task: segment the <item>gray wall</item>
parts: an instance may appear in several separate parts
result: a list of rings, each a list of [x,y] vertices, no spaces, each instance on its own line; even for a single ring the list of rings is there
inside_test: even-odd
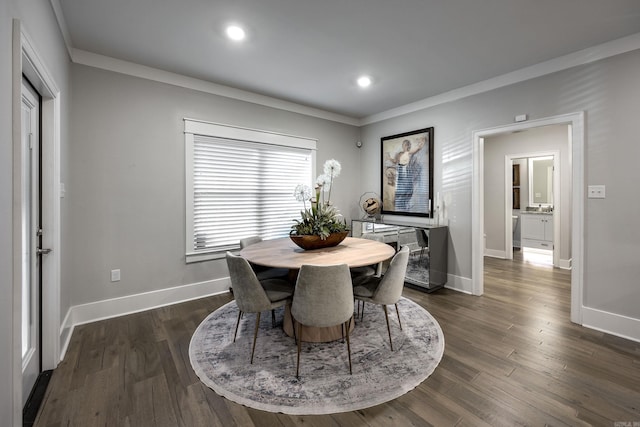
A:
[[[70,178],[66,186],[70,221],[74,225],[69,240],[69,254],[63,268],[68,274],[65,284],[71,293],[74,305],[220,278],[228,276],[224,259],[185,265],[185,172],[183,122],[185,117],[318,139],[317,165],[320,169],[327,158],[336,158],[344,166],[332,194],[332,200],[348,218],[359,188],[359,151],[355,144],[359,136],[359,128],[217,96],[75,64],[72,75],[74,85],[71,135]],[[122,281],[110,283],[110,269],[121,268]]]
[[[50,3],[39,0],[5,0],[0,2],[0,292],[2,296],[0,300],[0,385],[0,425],[12,425],[12,413],[16,415],[13,420],[13,424],[21,426],[21,407],[12,407],[11,390],[13,366],[14,361],[12,357],[13,345],[19,346],[19,342],[12,343],[13,314],[12,289],[13,272],[12,267],[12,179],[13,175],[12,154],[12,19],[18,18],[30,36],[42,59],[62,93],[61,102],[61,148],[62,176],[66,176],[67,135],[69,78],[69,60]],[[69,302],[63,295],[62,304],[69,308]],[[67,223],[63,221],[63,234]],[[61,208],[65,212],[65,207],[63,202]]]
[[[13,358],[12,331],[13,325],[12,282],[13,278],[12,271],[12,146],[11,138],[12,114],[11,100],[12,96],[11,81],[12,77],[11,42],[11,18],[14,14],[14,6],[12,2],[4,2],[0,3],[0,130],[0,260],[0,292],[6,297],[0,298],[0,360],[0,384],[9,385],[13,380]],[[12,388],[4,385],[0,390],[0,419],[9,419],[13,416],[12,397]]]
[[[8,386],[13,383],[13,345],[12,340],[13,316],[12,289],[13,285],[12,250],[12,128],[12,109],[11,105],[12,93],[11,82],[12,78],[11,41],[11,17],[15,14],[13,2],[4,2],[0,3],[0,130],[0,261],[0,292],[6,297],[0,298],[0,354],[0,384],[5,384],[0,389],[0,419],[11,420],[14,413],[12,405],[12,388]]]
[[[571,164],[569,160],[568,125],[555,125],[531,129],[523,132],[504,134],[485,138],[484,151],[485,175],[484,173],[485,201],[484,221],[486,240],[486,248],[499,251],[506,251],[504,229],[505,214],[504,181],[505,177],[504,168],[504,160],[506,155],[523,155],[546,151],[558,151],[560,155],[560,221],[558,225],[553,224],[560,227],[560,259],[565,260],[571,259]],[[521,208],[523,211],[528,204],[527,169],[521,167],[521,173],[525,179],[521,180]]]
[[[607,199],[585,199],[585,247],[584,306],[640,319],[640,288],[637,284],[637,254],[640,249],[640,229],[635,218],[628,213],[640,211],[640,198],[635,197],[640,171],[636,165],[640,152],[636,126],[640,103],[640,51],[635,51],[567,70],[362,127],[363,163],[373,166],[362,170],[362,190],[380,190],[380,137],[430,126],[435,126],[435,189],[449,199],[448,214],[450,228],[449,273],[466,278],[471,278],[471,212],[472,132],[511,123],[518,114],[528,114],[531,120],[579,111],[586,111],[585,184],[607,184]],[[587,191],[584,187],[573,191]]]

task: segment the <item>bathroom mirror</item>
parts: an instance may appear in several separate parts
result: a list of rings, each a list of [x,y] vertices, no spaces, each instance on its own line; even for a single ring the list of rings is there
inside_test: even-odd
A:
[[[553,156],[547,156],[543,157],[537,157],[529,158],[528,170],[529,174],[529,206],[540,206],[549,207],[553,205],[553,173],[554,161]]]

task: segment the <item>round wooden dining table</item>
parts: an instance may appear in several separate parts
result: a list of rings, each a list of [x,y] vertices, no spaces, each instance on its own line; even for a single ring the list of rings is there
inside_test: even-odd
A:
[[[290,269],[290,280],[295,281],[298,271],[302,265],[327,265],[346,264],[351,268],[372,265],[385,261],[394,256],[395,250],[392,246],[374,240],[348,237],[337,246],[311,250],[304,250],[296,245],[289,237],[263,241],[246,247],[240,251],[240,255],[252,263],[263,266]],[[324,328],[305,328],[305,341],[314,342],[327,342],[342,338],[341,326],[334,327]],[[293,336],[293,327],[289,310],[289,306],[286,306],[283,322],[283,329],[289,336]],[[353,320],[350,327],[353,328]]]
[[[304,250],[293,243],[289,237],[271,240],[267,240],[248,246],[241,250],[240,255],[252,263],[269,267],[286,268],[292,270],[298,270],[304,264],[317,265],[326,265],[347,264],[350,268],[370,265],[387,260],[395,254],[395,250],[392,246],[374,240],[348,237],[337,246],[311,250]]]

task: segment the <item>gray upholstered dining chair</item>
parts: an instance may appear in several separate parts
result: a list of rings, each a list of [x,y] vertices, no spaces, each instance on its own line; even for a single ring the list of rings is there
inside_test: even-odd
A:
[[[273,278],[284,279],[282,280],[288,279],[289,269],[270,267],[262,266],[250,263],[251,266],[259,280],[269,279]],[[240,248],[243,249],[246,247],[263,241],[263,239],[259,236],[251,236],[246,238],[240,239]]]
[[[240,321],[243,313],[256,313],[256,318],[250,364],[253,362],[256,340],[262,311],[272,310],[272,323],[275,323],[274,309],[285,305],[290,302],[293,294],[293,287],[288,281],[277,279],[269,279],[259,280],[247,260],[240,256],[227,251],[226,256],[233,292],[239,311],[235,329],[233,342],[235,342]]]
[[[347,344],[350,375],[352,372],[349,331],[350,323],[353,316],[354,304],[352,283],[348,264],[325,266],[302,265],[299,271],[291,309],[292,321],[295,327],[297,322],[297,359],[296,378],[299,377],[301,343],[304,339],[303,332],[305,327],[328,327],[341,325]]]
[[[355,299],[363,302],[362,316],[364,316],[364,303],[368,302],[382,306],[385,316],[388,332],[391,350],[393,351],[393,347],[390,329],[387,306],[391,304],[395,305],[397,315],[400,328],[402,331],[402,326],[397,304],[401,296],[403,288],[409,257],[410,251],[409,247],[405,245],[394,255],[388,268],[382,277],[371,276],[358,278],[354,282],[354,287],[353,291]]]

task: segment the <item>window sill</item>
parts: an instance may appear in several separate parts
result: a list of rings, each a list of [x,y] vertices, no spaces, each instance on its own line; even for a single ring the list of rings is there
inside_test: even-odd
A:
[[[226,254],[226,251],[216,251],[218,252],[196,253],[187,253],[185,259],[187,264],[225,258]]]

